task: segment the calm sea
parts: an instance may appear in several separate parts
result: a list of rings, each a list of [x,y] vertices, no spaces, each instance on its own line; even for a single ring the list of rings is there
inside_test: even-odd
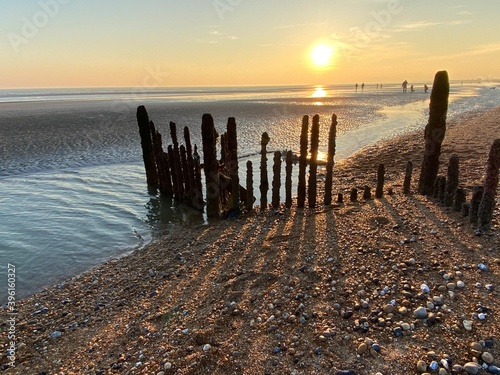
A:
[[[228,116],[236,117],[240,159],[242,166],[250,159],[257,162],[261,135],[265,130],[270,136],[269,150],[298,149],[302,115],[319,114],[321,119],[320,150],[325,152],[331,115],[335,113],[339,117],[336,160],[344,158],[381,139],[425,127],[429,98],[420,87],[413,93],[402,94],[398,85],[384,85],[382,89],[368,84],[363,91],[355,92],[352,86],[321,86],[223,87],[135,89],[38,89],[0,90],[0,276],[0,304],[6,303],[7,295],[7,264],[15,264],[17,273],[17,294],[21,298],[113,258],[126,254],[179,225],[203,224],[206,218],[186,207],[161,200],[147,191],[135,114],[138,105],[145,105],[166,143],[170,143],[168,125],[171,120],[177,124],[180,138],[185,125],[190,128],[193,143],[200,145],[201,118],[204,113],[212,113],[219,133],[224,132]],[[452,85],[449,117],[459,116],[467,111],[488,109],[498,105],[499,91],[487,85]]]

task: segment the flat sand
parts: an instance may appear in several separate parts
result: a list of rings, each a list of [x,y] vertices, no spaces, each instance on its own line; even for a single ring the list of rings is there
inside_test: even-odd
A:
[[[500,212],[497,204],[492,229],[481,236],[475,236],[475,226],[459,213],[444,207],[434,199],[416,194],[416,188],[423,151],[423,132],[417,132],[379,143],[337,164],[334,173],[334,192],[345,192],[345,203],[306,209],[253,211],[236,220],[214,221],[206,225],[181,227],[155,243],[128,256],[112,261],[17,303],[15,367],[7,370],[6,374],[335,374],[340,370],[352,370],[354,374],[415,374],[418,361],[441,363],[442,373],[451,373],[452,366],[463,365],[487,351],[493,358],[493,364],[500,366],[500,304],[497,291],[500,287]],[[472,186],[482,183],[490,145],[500,134],[500,107],[485,113],[471,113],[460,121],[449,123],[443,146],[441,173],[445,175],[447,161],[454,152],[460,157],[460,185],[470,193]],[[352,187],[370,186],[375,191],[377,165],[384,162],[386,169],[385,195],[381,198],[348,202],[348,193]],[[402,195],[402,181],[408,159],[415,164],[411,195]],[[5,309],[1,335],[1,363],[7,368],[8,327]],[[419,306],[426,309],[427,319],[416,318],[413,313]],[[473,343],[484,344],[477,353],[470,349]],[[422,293],[421,284],[426,284],[430,290]],[[481,263],[488,267],[483,271],[477,267]]]

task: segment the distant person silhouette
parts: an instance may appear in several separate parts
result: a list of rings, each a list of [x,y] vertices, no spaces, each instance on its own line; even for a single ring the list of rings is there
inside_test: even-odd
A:
[[[362,91],[364,91],[365,84],[363,83],[362,82],[361,87]]]
[[[356,82],[355,86],[355,90],[358,91],[358,85]]]
[[[428,91],[428,87],[425,83],[424,85],[424,92],[427,93]]]
[[[406,93],[407,91],[408,81],[406,80],[402,83],[402,87],[403,93]]]
[[[410,89],[412,93],[416,90],[414,90],[414,85],[411,85]]]

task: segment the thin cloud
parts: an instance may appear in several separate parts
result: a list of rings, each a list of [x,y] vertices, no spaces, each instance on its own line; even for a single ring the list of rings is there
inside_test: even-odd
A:
[[[400,32],[415,31],[419,31],[423,29],[436,26],[441,24],[443,23],[437,22],[426,21],[422,20],[423,21],[418,21],[412,22],[402,25],[395,29],[393,31]]]
[[[281,29],[286,29],[304,27],[319,26],[323,26],[326,24],[324,23],[302,23],[304,24],[299,24],[285,25],[277,26],[274,28],[278,30]]]

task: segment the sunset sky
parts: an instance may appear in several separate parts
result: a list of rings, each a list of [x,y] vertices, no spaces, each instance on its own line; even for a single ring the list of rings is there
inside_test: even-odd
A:
[[[278,84],[327,84],[361,82],[400,82],[405,79],[415,82],[431,80],[437,70],[448,69],[451,79],[500,79],[500,1],[496,0],[302,0],[99,0],[0,0],[0,88],[29,87],[73,87],[253,85]],[[319,57],[312,58],[314,48],[320,44]]]

